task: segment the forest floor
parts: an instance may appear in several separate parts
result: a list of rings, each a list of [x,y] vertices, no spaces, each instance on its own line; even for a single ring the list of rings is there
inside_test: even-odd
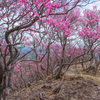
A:
[[[37,81],[37,83],[35,84],[31,84],[31,86],[18,91],[14,91],[10,94],[9,99],[10,100],[100,100],[100,78],[99,71],[95,77],[92,73],[87,73],[80,71],[82,69],[78,70],[80,72],[76,72],[75,68],[71,67],[67,73],[66,74],[65,79],[64,77],[64,82],[59,93],[55,94],[53,94],[52,90],[56,88],[59,84],[61,80],[61,79],[56,80],[53,78],[47,81],[41,80]]]

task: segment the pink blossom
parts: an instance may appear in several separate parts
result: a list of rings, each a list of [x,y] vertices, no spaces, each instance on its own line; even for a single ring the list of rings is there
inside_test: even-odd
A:
[[[19,0],[19,2],[26,3],[26,0]]]
[[[27,8],[30,9],[31,9],[30,5],[27,5]]]
[[[98,6],[93,6],[93,9],[96,9],[97,7]]]
[[[42,20],[39,16],[39,23],[43,22],[42,21]]]
[[[66,39],[69,35],[68,33],[65,33],[65,34]]]
[[[34,38],[37,43],[39,41],[35,38]]]
[[[20,72],[20,70],[18,69],[13,70],[16,72]]]

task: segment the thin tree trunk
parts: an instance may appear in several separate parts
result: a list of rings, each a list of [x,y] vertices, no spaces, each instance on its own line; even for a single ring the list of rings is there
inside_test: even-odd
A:
[[[65,50],[66,42],[65,42],[62,47],[62,56],[60,66],[59,70],[56,76],[56,79],[59,79],[60,78],[60,74],[62,71],[64,59]]]
[[[2,93],[0,93],[0,100],[2,99]]]
[[[100,60],[96,66],[95,71],[95,75],[96,75],[98,67],[100,64]]]
[[[47,50],[48,50],[47,61],[47,76],[49,73],[49,61],[50,55],[49,44]]]
[[[59,79],[60,77],[60,73],[62,72],[63,64],[63,58],[61,61],[61,64],[58,72],[56,76],[56,79]]]

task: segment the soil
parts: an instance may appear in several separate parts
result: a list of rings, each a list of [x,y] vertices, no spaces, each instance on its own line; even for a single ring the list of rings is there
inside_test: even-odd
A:
[[[68,75],[66,75],[65,79],[64,77],[64,82],[59,93],[55,94],[53,94],[52,90],[56,88],[59,84],[61,80],[62,79],[57,80],[53,79],[49,83],[45,81],[46,82],[42,81],[38,81],[37,84],[31,84],[30,87],[22,89],[23,90],[12,92],[10,96],[9,95],[9,100],[100,100],[100,84],[88,75],[88,76],[77,74],[79,75],[70,74]]]

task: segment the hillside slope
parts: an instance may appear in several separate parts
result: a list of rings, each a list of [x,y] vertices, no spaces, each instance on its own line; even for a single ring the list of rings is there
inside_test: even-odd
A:
[[[100,79],[98,77],[89,75],[81,74],[73,75],[75,74],[66,74],[66,77],[64,78],[64,82],[59,93],[55,94],[53,94],[52,90],[59,85],[59,84],[61,80],[62,79],[56,80],[53,78],[49,80],[49,79],[48,77],[48,81],[44,80],[41,80],[35,83],[36,84],[31,84],[31,86],[18,91],[14,91],[9,97],[9,100],[100,100]]]

